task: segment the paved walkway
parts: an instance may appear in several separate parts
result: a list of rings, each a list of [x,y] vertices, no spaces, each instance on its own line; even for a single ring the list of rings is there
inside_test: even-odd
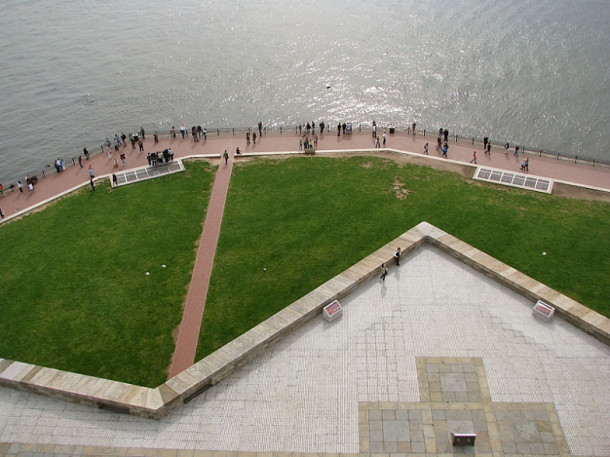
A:
[[[221,159],[214,181],[205,219],[203,231],[200,240],[192,275],[191,281],[187,295],[169,375],[173,377],[194,363],[203,314],[221,225],[223,213],[233,165],[233,158],[230,154],[227,164]]]
[[[148,137],[144,142],[144,151],[132,150],[130,145],[120,151],[127,154],[127,166],[118,165],[120,170],[143,166],[147,164],[146,153],[172,147],[176,158],[205,154],[218,156],[226,149],[230,152],[234,152],[238,146],[244,152],[298,152],[299,135],[292,132],[281,134],[264,135],[257,139],[257,144],[246,145],[245,137],[240,134],[233,136],[229,134],[218,136],[208,135],[207,141],[194,142],[190,139],[162,137],[157,145]],[[83,161],[84,167],[72,166],[60,174],[54,172],[52,167],[47,169],[47,178],[39,180],[34,193],[30,195],[26,189],[23,193],[11,192],[0,200],[0,207],[7,217],[75,188],[88,185],[88,165],[92,166],[96,176],[110,175],[114,172],[113,160],[104,153],[96,155],[88,161]],[[610,167],[598,167],[547,158],[542,158],[528,154],[530,174],[610,190]],[[503,149],[493,148],[490,156],[482,153],[482,145],[474,146],[467,142],[450,142],[449,159],[465,163],[471,161],[473,149],[477,149],[478,163],[482,165],[518,172],[523,156],[517,158],[510,154],[505,154]],[[369,131],[339,137],[332,133],[320,135],[317,151],[348,151],[354,149],[374,149],[374,142]],[[435,149],[436,136],[427,137],[397,133],[388,137],[387,148],[417,153],[425,162],[424,143],[429,142],[429,158],[439,159],[440,155]]]
[[[185,303],[183,317],[179,328],[175,349],[170,368],[170,377],[179,373],[194,363],[203,313],[214,260],[234,157],[231,152],[228,165],[220,163],[213,186],[206,218]],[[146,153],[172,147],[176,158],[205,154],[220,155],[223,150],[234,151],[238,146],[245,153],[270,152],[296,152],[300,135],[292,132],[280,135],[266,135],[259,138],[258,144],[245,144],[245,137],[229,135],[217,136],[210,135],[206,141],[195,142],[189,139],[163,137],[157,145],[150,139],[144,141],[144,151],[133,150],[129,145],[121,150],[127,154],[127,166],[120,166],[119,171],[146,165]],[[33,194],[12,192],[0,200],[0,207],[8,217],[29,207],[51,199],[58,195],[88,183],[88,167],[91,166],[97,175],[110,175],[118,169],[113,168],[113,159],[104,153],[83,161],[83,167],[73,166],[59,174],[53,173],[41,181]],[[610,189],[610,168],[596,168],[590,165],[578,165],[566,162],[531,156],[530,161],[530,171],[538,175],[590,186]],[[331,151],[346,151],[369,148],[374,151],[375,142],[370,132],[339,136],[331,132],[319,136],[318,152]],[[435,137],[416,136],[399,133],[388,137],[387,147],[421,154],[423,160],[443,160],[435,149]],[[502,169],[518,171],[522,159],[506,153],[502,150],[494,150],[488,155],[479,150],[479,164]],[[473,146],[463,142],[459,143],[450,143],[450,159],[468,163],[472,155]],[[423,155],[425,143],[429,143],[429,155]]]
[[[218,455],[216,451],[231,451],[235,456],[253,457],[252,451],[286,456],[286,453],[346,454],[453,455],[447,438],[450,431],[477,431],[478,455],[610,455],[610,403],[607,380],[610,376],[610,353],[607,347],[558,319],[548,326],[531,319],[530,303],[444,254],[425,247],[392,271],[383,285],[374,279],[345,299],[346,315],[332,325],[316,319],[169,417],[155,421],[101,411],[24,392],[0,389],[0,454],[22,456],[51,452],[57,455]],[[175,375],[193,362],[233,161],[220,164],[213,187],[171,371]],[[244,140],[234,137],[209,138],[207,142],[164,139],[158,146],[147,141],[144,153],[128,150],[129,167],[144,166],[146,153],[172,146],[177,157],[233,151],[238,146],[245,152],[283,152],[298,149],[297,135],[266,136],[246,149]],[[0,200],[4,212],[8,215],[88,182],[87,168],[75,167],[41,181],[34,195],[14,193]],[[530,173],[610,190],[610,169],[530,157]],[[372,148],[370,133],[343,137],[328,135],[321,138],[317,151]],[[521,160],[494,150],[490,158],[479,152],[480,164],[517,171]],[[420,153],[427,139],[403,135],[390,136],[388,147]],[[450,158],[468,163],[472,154],[471,144],[451,144]],[[105,155],[89,160],[98,175],[113,172],[111,160]],[[430,147],[432,157],[439,155]]]
[[[342,318],[329,324],[318,316],[273,345],[255,359],[168,416],[154,421],[10,389],[0,389],[0,444],[0,454],[21,457],[40,455],[116,455],[232,457],[296,457],[376,456],[393,457],[452,455],[469,452],[484,457],[550,455],[610,456],[610,348],[558,318],[547,324],[531,317],[532,303],[432,246],[425,246],[404,257],[400,267],[392,267],[384,283],[372,278],[341,300],[344,310]],[[459,452],[449,445],[450,431],[477,432],[477,448]]]

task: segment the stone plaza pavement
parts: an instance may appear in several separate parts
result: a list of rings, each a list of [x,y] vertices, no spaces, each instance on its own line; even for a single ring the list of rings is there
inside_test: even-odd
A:
[[[339,320],[329,323],[318,316],[197,397],[158,421],[115,413],[11,389],[0,389],[0,444],[0,455],[190,455],[267,457],[296,453],[400,456],[469,453],[486,456],[551,455],[609,456],[610,448],[610,348],[559,318],[547,323],[532,317],[532,303],[432,246],[425,245],[406,255],[399,267],[392,265],[384,283],[373,277],[341,301],[345,311]],[[452,448],[448,441],[450,431],[477,432],[476,447]]]

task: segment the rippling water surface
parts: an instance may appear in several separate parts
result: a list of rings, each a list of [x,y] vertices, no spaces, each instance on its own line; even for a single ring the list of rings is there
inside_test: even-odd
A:
[[[200,124],[209,128],[254,126],[259,120],[270,126],[291,126],[307,120],[344,121],[368,124],[372,120],[406,126],[414,118],[422,128],[437,129],[440,125],[464,136],[489,136],[493,139],[575,155],[610,160],[608,126],[610,106],[610,3],[606,0],[418,0],[311,0],[307,2],[292,0],[169,0],[165,1],[117,0],[25,0],[0,2],[0,28],[4,33],[0,46],[0,159],[0,181],[9,182],[60,157],[75,157],[86,144],[92,150],[117,131],[132,132],[142,125],[149,130],[167,131],[171,126]]]

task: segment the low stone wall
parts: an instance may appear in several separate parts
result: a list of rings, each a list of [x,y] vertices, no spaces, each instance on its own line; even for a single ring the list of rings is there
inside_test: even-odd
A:
[[[251,360],[266,348],[322,312],[323,307],[336,299],[340,300],[370,278],[378,274],[381,263],[391,263],[396,248],[400,247],[404,256],[426,242],[450,254],[461,261],[533,301],[541,300],[556,308],[556,313],[574,325],[605,343],[610,345],[610,320],[576,302],[426,222],[422,222],[402,235],[226,345],[154,389],[8,360],[0,359],[0,385],[34,392],[66,400],[149,418],[161,418],[180,405],[185,403]]]

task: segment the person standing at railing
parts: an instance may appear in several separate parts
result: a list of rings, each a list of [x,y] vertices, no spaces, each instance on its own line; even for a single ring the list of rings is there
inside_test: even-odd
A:
[[[259,136],[262,137],[262,123],[260,120],[258,123]]]

